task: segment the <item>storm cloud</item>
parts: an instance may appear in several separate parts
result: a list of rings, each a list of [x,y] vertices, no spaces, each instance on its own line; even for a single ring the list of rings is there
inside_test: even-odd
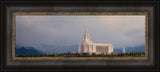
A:
[[[86,26],[88,27],[88,31],[90,35],[90,38],[93,42],[98,43],[102,43],[113,44],[114,48],[122,48],[123,46],[130,47],[134,47],[138,46],[145,45],[145,16],[143,15],[107,15],[99,16],[101,15],[85,16],[72,16],[58,15],[60,16],[52,15],[20,15],[16,16],[16,45],[23,46],[30,46],[34,47],[39,50],[44,51],[51,51],[49,50],[54,48],[45,48],[41,46],[43,45],[62,46],[67,46],[78,45],[83,38],[85,30],[86,30]],[[86,25],[86,20],[88,21]]]

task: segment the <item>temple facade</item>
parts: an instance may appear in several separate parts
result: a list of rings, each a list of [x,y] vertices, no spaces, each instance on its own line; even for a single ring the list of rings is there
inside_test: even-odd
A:
[[[90,35],[89,37],[88,29],[86,29],[86,32],[85,32],[83,40],[80,42],[79,46],[78,53],[86,53],[93,54],[91,53],[100,54],[106,54],[111,55],[109,54],[113,53],[113,45],[111,44],[107,44],[95,43],[90,40]]]

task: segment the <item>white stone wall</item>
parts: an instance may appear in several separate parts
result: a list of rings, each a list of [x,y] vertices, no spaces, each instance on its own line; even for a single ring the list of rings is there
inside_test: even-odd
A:
[[[90,43],[90,44],[83,41],[82,42],[81,44],[80,42],[79,49],[78,53],[88,53],[92,54],[93,53],[100,54],[104,53],[105,54],[109,54],[113,53],[113,45],[111,44],[102,44]],[[108,50],[105,52],[97,52],[96,50],[96,46],[106,46],[104,47],[108,46]]]

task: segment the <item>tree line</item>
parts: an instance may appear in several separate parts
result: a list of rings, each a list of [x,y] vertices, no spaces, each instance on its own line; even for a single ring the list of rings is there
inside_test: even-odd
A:
[[[116,53],[118,54],[114,53],[110,54],[111,55],[103,54],[104,53],[100,54],[92,53],[93,54],[85,53],[73,53],[67,52],[69,53],[56,54],[58,53],[48,54],[42,54],[44,53],[40,54],[41,53],[35,54],[20,54],[16,57],[113,57],[117,56],[115,57],[119,56],[117,57],[124,56],[145,56],[145,52],[134,52],[126,53],[128,52],[124,53]]]

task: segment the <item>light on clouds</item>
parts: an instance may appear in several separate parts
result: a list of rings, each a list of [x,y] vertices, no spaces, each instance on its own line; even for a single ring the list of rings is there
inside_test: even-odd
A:
[[[32,16],[22,15],[24,16],[16,16],[16,45],[23,46],[31,46],[42,51],[44,51],[48,49],[40,46],[42,45],[61,46],[67,46],[78,45],[79,43],[83,38],[83,37],[85,30],[86,19],[87,21],[87,25],[91,40],[96,43],[108,43],[113,44],[114,48],[121,48],[125,45],[126,49],[128,47],[134,47],[142,45],[145,45],[145,16],[141,15],[126,15],[128,16],[121,15],[111,16],[113,15],[99,16],[98,15],[92,16],[53,16],[55,15],[49,16],[45,15],[39,16],[34,15]],[[52,48],[47,48],[50,49],[54,49]]]

